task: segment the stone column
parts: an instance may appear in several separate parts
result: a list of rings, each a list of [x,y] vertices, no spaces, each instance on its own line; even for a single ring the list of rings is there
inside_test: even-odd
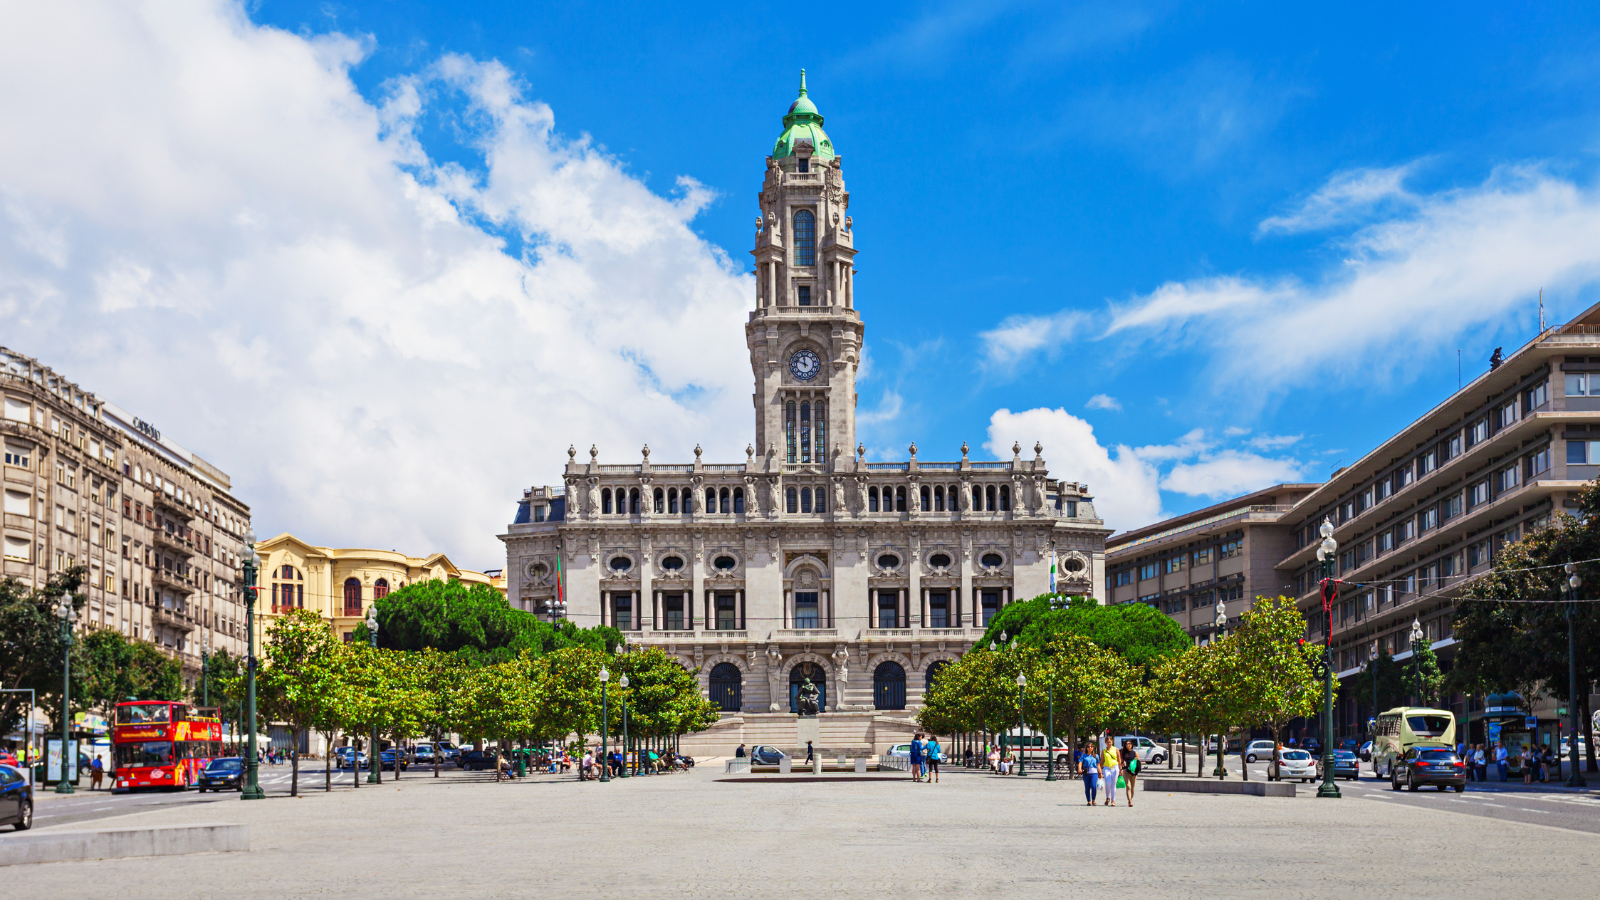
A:
[[[909,613],[907,607],[906,589],[897,589],[897,619],[896,628],[908,627],[909,623]]]

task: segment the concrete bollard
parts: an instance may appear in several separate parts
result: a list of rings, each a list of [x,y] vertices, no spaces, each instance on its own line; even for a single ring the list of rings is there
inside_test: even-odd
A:
[[[812,765],[813,774],[822,774],[823,770],[823,765],[820,757],[814,757]]]
[[[792,767],[793,761],[791,757],[786,756],[781,759],[779,764],[780,774],[790,774],[792,771]]]
[[[864,757],[859,757],[854,760],[854,771],[859,774],[864,774],[867,770],[867,759]]]

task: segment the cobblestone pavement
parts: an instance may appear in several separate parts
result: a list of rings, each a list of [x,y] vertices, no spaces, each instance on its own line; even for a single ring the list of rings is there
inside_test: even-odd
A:
[[[1447,796],[1407,795],[1400,800],[1317,800],[1306,790],[1295,799],[1179,794],[1142,794],[1133,808],[1084,807],[1081,784],[950,771],[939,786],[904,781],[723,783],[722,765],[709,761],[691,773],[597,784],[547,776],[512,784],[433,778],[292,800],[175,806],[103,821],[104,826],[229,820],[251,824],[251,852],[178,858],[113,860],[19,867],[5,872],[9,895],[63,897],[112,886],[119,899],[210,897],[223,890],[239,898],[358,897],[524,897],[545,895],[623,897],[758,898],[791,894],[828,897],[1031,897],[1292,898],[1339,896],[1494,898],[1517,895],[1593,896],[1600,891],[1600,840],[1590,833],[1512,821],[1486,823],[1445,810]]]

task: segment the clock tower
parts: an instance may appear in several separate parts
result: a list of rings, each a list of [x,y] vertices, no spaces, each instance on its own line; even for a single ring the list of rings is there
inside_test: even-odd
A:
[[[766,162],[753,255],[756,262],[756,299],[746,329],[755,383],[756,451],[785,472],[830,472],[854,460],[856,392],[854,388],[864,329],[853,300],[853,225],[842,173],[842,160],[823,128],[823,117],[808,96],[803,70],[798,96],[782,119],[784,128]]]

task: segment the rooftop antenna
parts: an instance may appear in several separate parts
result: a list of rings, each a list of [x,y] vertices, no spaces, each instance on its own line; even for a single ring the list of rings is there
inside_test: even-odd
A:
[[[1542,287],[1539,291],[1539,330],[1541,335],[1545,329],[1544,306],[1542,298]]]

